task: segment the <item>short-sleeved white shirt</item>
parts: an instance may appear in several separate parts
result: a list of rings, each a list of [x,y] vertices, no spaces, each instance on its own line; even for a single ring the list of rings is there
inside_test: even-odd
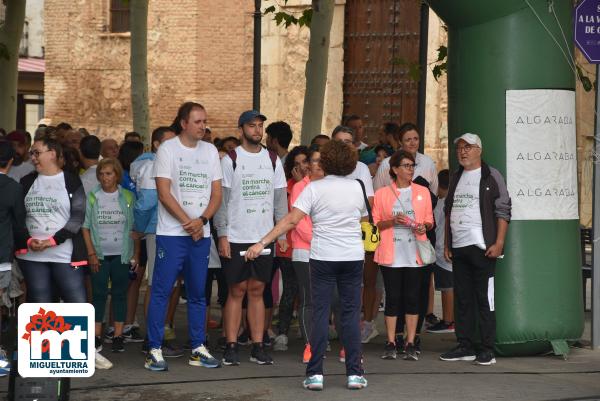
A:
[[[373,183],[370,172],[367,165],[362,162],[358,161],[355,170],[349,175],[345,178],[354,179],[360,179],[364,183],[365,187],[365,191],[368,197],[374,197]]]
[[[450,226],[452,234],[452,247],[457,248],[475,245],[482,249],[486,248],[483,234],[482,223],[479,200],[479,191],[481,176],[481,168],[469,171],[465,170],[462,174],[456,187],[450,217]]]
[[[228,240],[234,243],[256,243],[274,227],[274,189],[286,188],[287,184],[281,161],[276,157],[274,170],[270,155],[266,149],[262,149],[257,153],[251,153],[238,146],[235,150],[237,156],[236,161],[236,168],[234,172],[232,159],[227,155],[220,160],[223,172],[223,187],[230,188],[229,202],[227,206]]]
[[[328,261],[354,261],[364,259],[364,249],[360,224],[360,219],[367,214],[365,202],[361,187],[355,180],[338,176],[328,175],[322,179],[310,183],[302,192],[293,206],[311,217],[313,225],[310,259]]]
[[[154,164],[154,177],[167,178],[171,180],[171,192],[182,208],[191,219],[198,218],[203,214],[210,200],[212,189],[212,181],[222,180],[222,175],[218,153],[214,145],[200,140],[193,149],[182,144],[179,137],[175,137],[166,141],[159,147]],[[178,236],[185,236],[189,235],[183,228],[181,222],[170,214],[164,206],[159,201],[157,231],[157,235]],[[204,237],[210,237],[210,227],[208,223],[204,227]]]

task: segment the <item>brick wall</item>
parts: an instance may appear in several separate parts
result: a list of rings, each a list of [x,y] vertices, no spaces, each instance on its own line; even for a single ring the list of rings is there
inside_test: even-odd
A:
[[[180,103],[187,100],[199,101],[207,108],[209,124],[217,135],[228,135],[235,131],[239,112],[252,107],[252,2],[241,0],[180,0],[150,1],[148,23],[148,72],[151,126],[170,124]],[[45,0],[45,34],[46,62],[45,85],[45,114],[55,124],[65,120],[78,127],[85,127],[103,138],[108,137],[122,138],[123,133],[132,129],[131,114],[129,61],[130,39],[128,34],[109,34],[109,0],[82,0],[75,2]]]

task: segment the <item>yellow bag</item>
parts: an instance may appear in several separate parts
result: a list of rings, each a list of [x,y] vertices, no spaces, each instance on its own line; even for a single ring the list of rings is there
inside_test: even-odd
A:
[[[361,222],[362,239],[363,241],[365,251],[372,252],[376,250],[380,242],[380,234],[377,226],[369,222]]]
[[[364,184],[360,179],[356,179],[359,183],[361,187],[368,214],[369,222],[361,222],[361,227],[363,244],[365,251],[372,252],[376,250],[380,242],[380,235],[378,227],[374,224],[370,205],[368,201]]]

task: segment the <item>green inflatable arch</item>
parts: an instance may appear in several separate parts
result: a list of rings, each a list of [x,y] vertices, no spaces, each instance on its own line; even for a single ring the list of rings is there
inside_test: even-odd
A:
[[[448,86],[449,142],[464,132],[472,132],[480,135],[484,146],[483,159],[507,176],[507,138],[507,90],[556,89],[575,91],[575,75],[567,60],[573,53],[573,34],[572,5],[570,1],[524,0],[483,1],[479,0],[430,0],[430,7],[448,24]],[[584,324],[580,265],[579,220],[573,217],[569,219],[539,219],[513,220],[510,225],[505,250],[505,257],[497,265],[495,288],[495,305],[497,320],[497,352],[501,355],[531,355],[549,351],[565,356],[568,352],[567,342],[578,340],[581,336]],[[453,146],[449,145],[451,168],[457,167]],[[511,193],[514,202],[515,194]]]

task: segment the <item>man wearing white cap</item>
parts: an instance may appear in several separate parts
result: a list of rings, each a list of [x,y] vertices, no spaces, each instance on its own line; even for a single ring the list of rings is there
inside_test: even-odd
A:
[[[496,363],[493,351],[496,328],[494,306],[494,280],[496,260],[502,253],[506,234],[511,215],[511,202],[504,179],[499,171],[483,162],[481,158],[482,144],[478,136],[471,133],[465,133],[454,141],[460,166],[451,179],[445,203],[446,223],[445,256],[448,261],[452,261],[456,307],[455,316],[458,347],[441,355],[440,359],[446,361],[473,361],[481,365],[490,365]],[[480,340],[475,338],[477,320],[479,324]],[[481,349],[475,351],[474,344],[481,341]]]

